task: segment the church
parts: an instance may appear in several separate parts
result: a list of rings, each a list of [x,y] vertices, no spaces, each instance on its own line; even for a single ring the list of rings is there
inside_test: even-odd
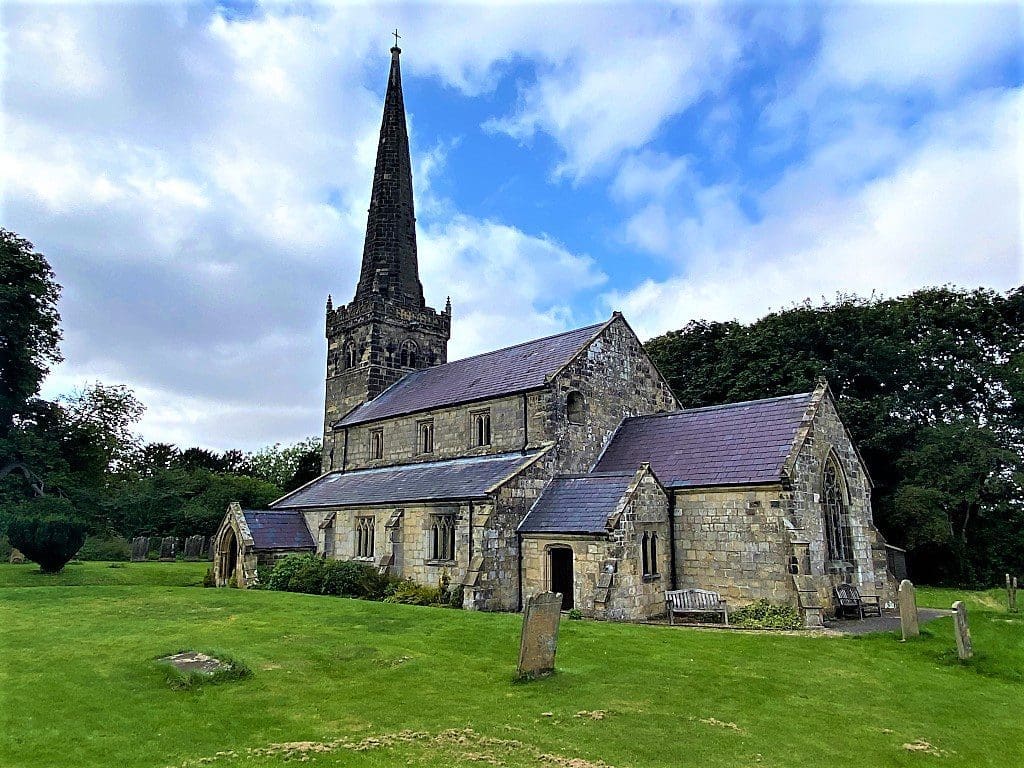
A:
[[[833,611],[833,586],[848,582],[890,604],[896,591],[884,541],[872,522],[870,477],[823,381],[814,390],[777,398],[683,410],[626,319],[618,311],[602,322],[456,361],[446,360],[453,315],[450,302],[440,311],[427,305],[419,277],[411,165],[400,71],[400,48],[392,51],[359,279],[350,303],[326,308],[327,357],[322,476],[258,511],[231,505],[216,538],[215,577],[219,585],[251,586],[285,555],[298,551],[363,562],[388,573],[433,586],[444,580],[464,586],[464,609],[518,611],[529,595],[548,590],[562,593],[564,607],[598,619],[645,620],[665,614],[665,590],[692,588],[714,590],[735,608],[761,598],[798,607],[811,627]]]

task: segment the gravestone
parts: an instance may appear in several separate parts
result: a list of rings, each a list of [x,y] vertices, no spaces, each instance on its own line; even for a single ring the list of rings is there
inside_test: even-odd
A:
[[[962,601],[957,601],[952,604],[952,609],[954,613],[955,633],[958,655],[961,660],[967,660],[973,657],[973,648],[969,629],[966,609]]]
[[[176,541],[174,537],[164,537],[160,547],[160,561],[174,561],[176,554]]]
[[[1011,577],[1010,574],[1006,574],[1006,584],[1008,604],[1008,611],[1015,614],[1017,611],[1017,588],[1018,584],[1017,577]]]
[[[26,561],[26,557],[21,551],[16,548],[12,548],[9,558],[9,563],[14,564],[24,564]]]
[[[208,538],[206,545],[206,559],[209,561],[213,561],[215,558],[215,537],[212,536]]]
[[[524,609],[518,672],[520,678],[539,676],[553,672],[562,602],[561,593],[544,592],[528,598]]]
[[[149,549],[149,538],[140,536],[133,539],[131,546],[131,561],[136,562],[147,560]]]
[[[204,537],[196,535],[187,537],[185,542],[184,553],[185,560],[200,560],[203,554],[203,549]]]
[[[905,579],[900,582],[899,589],[899,608],[902,637],[904,641],[912,637],[916,637],[920,635],[918,612],[916,602],[916,590],[909,580]]]
[[[159,556],[162,547],[163,539],[160,537],[149,537],[149,553]]]

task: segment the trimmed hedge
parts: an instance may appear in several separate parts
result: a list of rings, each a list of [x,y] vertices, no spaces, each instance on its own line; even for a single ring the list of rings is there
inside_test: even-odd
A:
[[[7,527],[7,536],[12,546],[17,548],[30,560],[38,564],[45,573],[59,573],[82,547],[86,538],[86,526],[84,522],[73,518],[74,508],[68,500],[57,497],[45,496],[16,506]]]

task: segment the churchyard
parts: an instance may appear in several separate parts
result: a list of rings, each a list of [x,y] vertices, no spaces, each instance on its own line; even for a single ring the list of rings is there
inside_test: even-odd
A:
[[[945,608],[958,598],[967,604],[976,655],[968,664],[957,661],[951,617],[922,624],[920,638],[901,644],[897,634],[831,637],[562,620],[555,675],[530,682],[515,681],[521,616],[388,604],[299,594],[200,588],[206,563],[72,563],[58,576],[41,575],[34,565],[0,565],[0,708],[3,718],[0,763],[5,766],[276,766],[298,761],[324,766],[686,766],[1024,766],[1024,615],[1007,613],[1004,593],[920,588],[918,605]],[[248,678],[175,689],[157,658],[185,649],[229,657],[250,669]]]

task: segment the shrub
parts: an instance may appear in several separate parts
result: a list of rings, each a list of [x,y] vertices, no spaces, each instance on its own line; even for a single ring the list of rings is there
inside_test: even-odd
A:
[[[410,580],[404,580],[397,584],[393,592],[385,598],[383,602],[414,605],[437,605],[441,603],[442,591],[440,587],[431,587],[418,584]]]
[[[209,567],[204,575],[202,585],[203,587],[210,588],[216,587],[216,580],[214,575],[214,571],[212,567]]]
[[[334,560],[327,560],[323,562],[324,573],[322,587],[322,593],[331,595],[372,599],[379,600],[387,594],[391,579],[378,573],[377,569],[367,564],[352,561]]]
[[[58,573],[75,555],[85,542],[86,528],[84,523],[72,517],[73,507],[67,500],[56,497],[41,497],[17,506],[8,525],[7,533],[10,543],[47,573]]]
[[[787,605],[776,605],[763,598],[733,612],[730,617],[732,624],[738,627],[755,628],[799,629],[803,627],[803,622],[797,609]]]
[[[567,615],[569,620],[583,620],[583,614],[581,610],[577,608],[573,608],[569,610]]]
[[[77,555],[77,559],[85,561],[126,561],[130,559],[131,550],[129,542],[121,536],[88,536],[83,546]]]
[[[0,562],[7,562],[9,559],[12,552],[12,548],[6,534],[0,534]]]
[[[267,582],[267,587],[273,590],[297,592],[312,594],[322,594],[325,571],[324,560],[314,554],[297,554],[287,556],[275,563]]]

